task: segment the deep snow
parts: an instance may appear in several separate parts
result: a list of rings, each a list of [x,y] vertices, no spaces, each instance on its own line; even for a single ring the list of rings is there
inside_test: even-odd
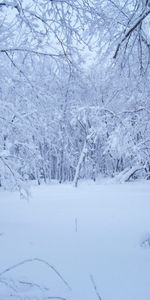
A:
[[[92,275],[102,300],[150,300],[150,248],[145,245],[140,246],[150,231],[150,183],[146,182],[142,183],[118,184],[100,184],[82,183],[77,189],[69,185],[58,185],[54,184],[32,188],[32,196],[29,201],[21,200],[18,194],[0,191],[0,300],[11,299],[34,299],[42,300],[49,296],[53,297],[60,296],[72,300],[91,300],[98,299],[91,281],[90,276]],[[71,288],[70,290],[53,270],[40,262],[34,261],[2,274],[3,270],[25,259],[32,259],[38,258],[46,261],[58,270]],[[40,290],[36,285],[32,287],[30,283],[36,283],[50,290]]]

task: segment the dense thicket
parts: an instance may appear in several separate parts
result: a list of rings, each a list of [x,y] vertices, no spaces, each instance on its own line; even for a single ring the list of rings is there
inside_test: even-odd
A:
[[[47,182],[56,178],[60,183],[66,181],[73,181],[76,186],[80,178],[90,178],[96,180],[100,175],[113,176],[120,174],[118,178],[123,178],[127,180],[134,174],[141,175],[149,179],[150,165],[150,107],[149,103],[150,91],[150,78],[149,67],[150,43],[149,28],[150,2],[145,0],[141,1],[122,1],[62,0],[53,1],[43,0],[30,0],[26,6],[26,1],[4,1],[0,2],[0,33],[1,37],[0,54],[0,184],[8,189],[14,187],[20,189],[27,180],[35,180],[39,183],[43,180]]]

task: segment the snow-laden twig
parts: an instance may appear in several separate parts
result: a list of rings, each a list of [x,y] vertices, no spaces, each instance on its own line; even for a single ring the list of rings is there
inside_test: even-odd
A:
[[[145,169],[145,165],[136,165],[138,166],[134,166],[130,168],[131,167],[128,167],[121,172],[117,175],[116,175],[114,179],[116,179],[114,180],[121,183],[125,182],[128,182],[131,178],[136,172],[141,171]]]

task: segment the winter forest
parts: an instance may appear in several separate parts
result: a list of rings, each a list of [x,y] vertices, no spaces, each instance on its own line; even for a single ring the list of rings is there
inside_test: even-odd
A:
[[[150,37],[149,26],[150,2],[146,0],[125,1],[121,0],[110,1],[96,0],[30,0],[22,0],[6,1],[2,0],[0,4],[0,34],[1,38],[0,53],[0,160],[0,184],[6,188],[20,188],[24,182],[34,180],[38,182],[56,180],[60,183],[67,181],[73,181],[76,186],[80,178],[96,180],[100,176],[114,177],[121,173],[123,180],[140,177],[148,179],[150,169],[150,125],[149,121],[150,111],[149,101],[150,91],[149,79]]]
[[[150,181],[150,0],[0,0],[0,300],[149,300],[150,296],[150,190],[149,185]]]

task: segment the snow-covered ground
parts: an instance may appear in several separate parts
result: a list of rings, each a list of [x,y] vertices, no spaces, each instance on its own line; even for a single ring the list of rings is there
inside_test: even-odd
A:
[[[77,189],[69,185],[59,185],[53,184],[48,186],[34,187],[32,191],[32,196],[29,202],[20,199],[18,194],[0,191],[0,300],[17,299],[30,300],[55,299],[61,297],[72,300],[91,300],[98,299],[91,278],[93,278],[102,300],[150,300],[150,248],[145,244],[141,245],[150,231],[150,183],[146,183],[114,184],[81,184]],[[4,270],[26,259],[33,260],[3,273]],[[49,266],[43,262],[47,262],[59,272],[58,274]],[[49,290],[43,289],[48,286]]]

